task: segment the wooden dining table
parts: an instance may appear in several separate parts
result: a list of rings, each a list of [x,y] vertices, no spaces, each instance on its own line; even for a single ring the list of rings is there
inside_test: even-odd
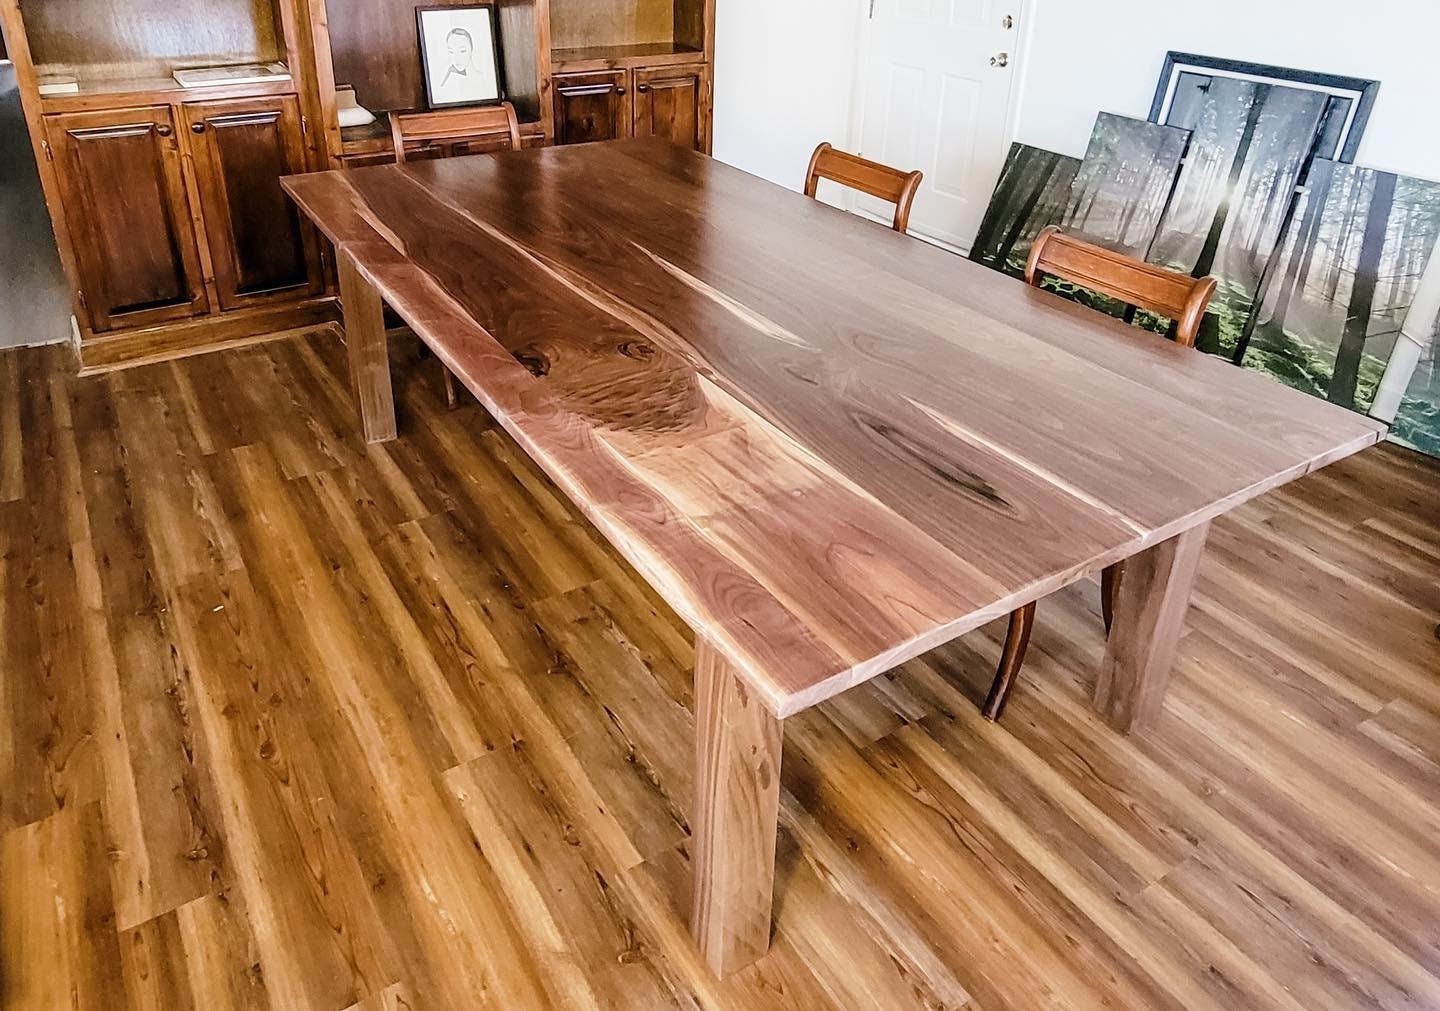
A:
[[[618,141],[287,177],[284,188],[336,248],[349,365],[366,440],[397,436],[383,306],[391,307],[695,633],[696,792],[694,798],[692,932],[708,964],[722,976],[755,961],[769,946],[784,720],[1120,560],[1128,560],[1104,660],[1094,675],[1094,706],[1119,732],[1140,729],[1161,709],[1210,520],[1255,496],[1376,443],[1384,426],[703,156],[656,141]]]

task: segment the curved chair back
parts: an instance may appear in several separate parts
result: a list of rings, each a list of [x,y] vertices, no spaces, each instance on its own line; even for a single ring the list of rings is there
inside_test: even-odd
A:
[[[1038,287],[1046,275],[1061,278],[1173,320],[1175,325],[1174,340],[1193,348],[1202,319],[1217,286],[1214,277],[1195,278],[1179,272],[1145,263],[1063,233],[1057,226],[1048,226],[1037,236],[1027,265],[1025,280]]]
[[[923,175],[920,171],[905,172],[835,149],[828,142],[820,144],[809,163],[804,193],[812,198],[816,196],[819,180],[825,178],[896,205],[892,226],[898,232],[906,232],[913,202]]]

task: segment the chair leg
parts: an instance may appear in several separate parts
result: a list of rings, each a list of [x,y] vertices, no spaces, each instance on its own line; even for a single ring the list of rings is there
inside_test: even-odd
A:
[[[1105,568],[1101,573],[1102,613],[1107,638],[1113,623],[1115,602],[1118,598],[1119,584],[1123,574],[1124,562],[1119,562]]]
[[[1011,613],[1007,635],[995,678],[982,709],[985,718],[996,722],[1003,712],[1006,701],[1024,661],[1036,612],[1036,603],[1032,602]]]
[[[447,409],[453,410],[458,406],[459,398],[455,378],[447,367],[441,364],[445,397]]]

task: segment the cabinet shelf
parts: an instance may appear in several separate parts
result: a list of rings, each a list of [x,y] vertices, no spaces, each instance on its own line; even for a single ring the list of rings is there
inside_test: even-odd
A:
[[[671,42],[626,45],[592,46],[552,50],[552,62],[557,71],[580,72],[608,69],[622,69],[643,66],[661,66],[705,62],[704,50]]]
[[[40,96],[44,113],[51,113],[155,104],[185,103],[241,97],[294,94],[298,92],[293,80],[271,81],[197,88],[185,88],[168,76],[81,80],[77,92]]]

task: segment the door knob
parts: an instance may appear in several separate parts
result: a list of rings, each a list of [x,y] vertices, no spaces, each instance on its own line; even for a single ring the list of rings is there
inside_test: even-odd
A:
[[[1009,54],[1006,52],[1001,52],[991,57],[989,62],[992,67],[1004,67],[1008,66],[1009,60]]]

